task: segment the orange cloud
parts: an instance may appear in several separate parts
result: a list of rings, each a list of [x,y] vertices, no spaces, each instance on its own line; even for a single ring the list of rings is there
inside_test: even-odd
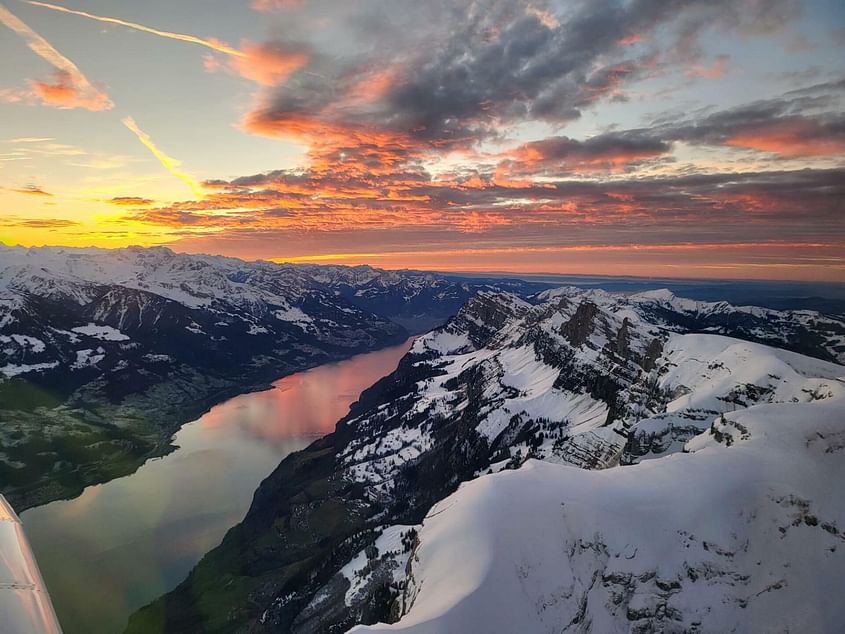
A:
[[[309,59],[308,54],[277,43],[256,44],[248,41],[243,42],[241,49],[234,48],[215,38],[202,38],[187,34],[162,30],[117,18],[97,15],[49,3],[32,0],[28,0],[29,4],[59,12],[83,17],[100,22],[117,25],[165,38],[203,46],[231,57],[230,68],[243,77],[267,86],[277,85],[285,80],[291,74],[308,63]],[[212,72],[221,69],[221,64],[212,57],[207,57],[204,62],[206,69]]]
[[[340,172],[350,174],[365,175],[369,177],[389,176],[413,159],[421,156],[425,149],[414,142],[408,135],[363,125],[356,125],[322,120],[319,113],[273,113],[260,108],[247,114],[240,125],[248,132],[264,136],[293,139],[309,144],[310,170],[314,172]]]
[[[304,0],[252,0],[251,7],[257,11],[266,12],[298,8],[304,4]]]
[[[807,230],[790,242],[777,242],[785,227],[794,227],[796,207],[820,226],[837,222],[840,170],[643,178],[522,183],[505,186],[489,173],[459,173],[438,179],[422,178],[412,167],[414,159],[382,177],[372,177],[358,164],[284,171],[204,184],[209,194],[201,201],[187,201],[162,208],[132,211],[124,219],[139,225],[153,225],[188,249],[224,251],[247,256],[310,260],[382,263],[388,266],[461,270],[541,270],[565,272],[564,266],[595,267],[592,272],[602,271],[608,257],[618,259],[619,273],[646,274],[644,269],[623,268],[649,253],[651,273],[700,257],[699,276],[713,264],[713,254],[734,248],[749,266],[731,269],[721,257],[719,275],[753,275],[754,258],[770,263],[757,269],[760,276],[830,274],[821,264],[801,265],[796,254],[794,268],[781,269],[787,248],[807,253],[844,251],[836,232]],[[651,244],[631,244],[632,236],[647,237]],[[729,245],[717,240],[728,232]]]
[[[50,142],[56,140],[52,137],[20,137],[8,140],[7,143],[18,144],[36,144]]]
[[[380,69],[374,70],[352,86],[346,96],[346,101],[353,104],[370,103],[374,102],[382,98],[397,81],[404,68],[398,65],[393,65]]]
[[[511,172],[518,174],[537,173],[541,171],[617,171],[631,164],[663,155],[671,151],[671,145],[664,141],[652,138],[609,133],[580,141],[562,136],[549,138],[525,144],[503,154],[505,160],[499,170],[502,175]]]
[[[131,196],[124,197],[115,197],[106,201],[113,205],[122,206],[133,206],[137,207],[144,206],[148,206],[154,203],[153,199]]]
[[[549,29],[556,29],[560,27],[560,21],[554,14],[549,11],[539,9],[531,5],[529,5],[526,10],[527,14],[535,16],[541,23]]]
[[[620,45],[632,45],[638,43],[642,41],[642,35],[639,33],[632,33],[621,38],[616,42]]]
[[[845,134],[832,130],[815,120],[802,118],[769,122],[746,127],[736,132],[725,141],[728,145],[778,154],[789,157],[833,156],[845,154]]]
[[[26,101],[27,97],[30,96],[27,92],[16,89],[2,88],[4,89],[0,89],[0,102],[7,103],[20,103]]]
[[[420,245],[425,236],[476,235],[469,244],[486,244],[493,240],[519,244],[580,239],[634,234],[666,236],[717,235],[728,228],[732,236],[764,240],[793,224],[795,208],[813,217],[819,227],[838,218],[838,182],[842,171],[805,171],[677,177],[543,182],[501,182],[493,173],[458,173],[435,179],[415,170],[413,157],[407,164],[381,166],[386,175],[374,176],[357,162],[307,169],[275,172],[203,184],[208,192],[204,200],[180,202],[167,207],[132,212],[125,220],[165,228],[172,236],[213,231],[220,236],[261,241],[272,236],[324,236],[314,241],[348,250],[360,239],[367,250],[376,242],[382,250],[396,236]],[[829,231],[811,231],[808,235],[828,236]]]
[[[46,191],[42,188],[38,186],[34,185],[30,185],[20,188],[11,188],[8,190],[16,193],[35,196],[53,197],[53,194]]]
[[[0,4],[0,21],[23,38],[30,49],[57,69],[52,83],[39,81],[30,82],[35,95],[46,104],[63,108],[82,108],[95,111],[112,109],[113,105],[106,94],[97,89],[85,76],[74,63],[60,53],[46,40]]]
[[[719,251],[725,249],[762,249],[774,247],[792,249],[821,248],[819,249],[841,248],[845,245],[837,243],[814,243],[779,241],[771,242],[734,242],[700,243],[691,242],[647,244],[632,243],[618,244],[541,245],[535,246],[512,246],[465,248],[451,248],[445,253],[462,255],[489,254],[541,253],[625,252],[630,251],[652,252],[677,251]],[[288,259],[274,258],[274,261],[304,261],[334,259],[356,259],[362,256],[371,257],[388,257],[402,255],[437,255],[445,252],[439,251],[415,250],[396,252],[333,254],[308,255],[292,257]]]
[[[293,73],[309,63],[309,57],[305,52],[277,43],[270,42],[261,44],[245,41],[241,45],[242,55],[232,59],[232,66],[238,74],[245,78],[266,86],[274,86],[282,83]]]
[[[724,76],[727,71],[727,65],[730,58],[726,55],[721,55],[716,58],[712,64],[708,66],[696,64],[687,69],[686,74],[690,76],[698,77],[706,79],[716,79]]]
[[[34,93],[43,103],[60,108],[80,108],[92,111],[100,111],[112,109],[113,104],[105,94],[97,92],[93,94],[76,84],[68,73],[64,71],[55,71],[52,82],[33,80],[29,82]]]
[[[58,229],[79,226],[79,222],[65,219],[39,218],[24,219],[15,217],[11,217],[0,221],[3,226],[12,227],[19,227],[31,229]]]

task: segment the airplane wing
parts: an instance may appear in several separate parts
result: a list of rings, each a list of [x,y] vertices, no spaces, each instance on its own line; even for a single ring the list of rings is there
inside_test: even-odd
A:
[[[5,634],[61,634],[61,630],[50,599],[19,518],[4,497],[0,494],[0,630]]]

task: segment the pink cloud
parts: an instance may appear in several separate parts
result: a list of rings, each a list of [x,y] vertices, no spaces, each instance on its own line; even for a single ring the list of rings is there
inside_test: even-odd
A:
[[[687,69],[685,75],[708,79],[716,79],[724,76],[727,71],[727,65],[730,58],[726,55],[720,55],[709,65],[702,65],[696,64]]]
[[[263,43],[259,44],[245,41],[241,47],[244,57],[233,57],[231,61],[233,67],[241,76],[266,86],[271,86],[281,84],[292,74],[307,64],[309,60],[308,54],[301,50],[274,42]]]
[[[97,91],[92,91],[75,83],[71,75],[63,71],[55,71],[52,82],[35,80],[29,82],[34,93],[44,104],[60,108],[81,108],[93,111],[110,110],[114,105],[104,93]]]
[[[304,4],[304,0],[252,0],[251,7],[255,10],[263,12],[268,12],[298,8]]]

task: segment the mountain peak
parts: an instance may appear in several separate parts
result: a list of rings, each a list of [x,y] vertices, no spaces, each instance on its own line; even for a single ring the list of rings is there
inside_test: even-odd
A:
[[[641,292],[637,293],[632,296],[632,299],[639,300],[646,300],[664,302],[671,302],[677,298],[669,289],[663,288],[664,289],[659,289]]]

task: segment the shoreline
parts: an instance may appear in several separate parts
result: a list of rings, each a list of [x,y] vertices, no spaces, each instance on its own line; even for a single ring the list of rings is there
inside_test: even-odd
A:
[[[19,515],[32,509],[39,508],[58,501],[69,501],[78,498],[88,487],[102,485],[120,478],[133,475],[150,460],[168,456],[179,448],[172,444],[175,436],[184,426],[197,420],[209,412],[215,407],[244,394],[257,393],[273,389],[275,383],[295,374],[303,373],[325,365],[337,364],[362,355],[374,353],[391,347],[400,345],[420,335],[413,335],[403,338],[401,341],[390,341],[366,351],[359,351],[347,356],[336,356],[321,362],[305,364],[300,368],[282,374],[266,373],[245,385],[234,385],[221,389],[179,407],[180,413],[173,417],[171,424],[166,423],[159,428],[160,432],[156,434],[155,444],[151,450],[135,458],[131,456],[122,456],[129,459],[125,463],[122,461],[113,461],[111,465],[108,465],[104,472],[105,477],[94,477],[82,487],[67,488],[50,493],[54,486],[62,486],[55,482],[45,483],[45,486],[35,489],[35,492],[42,492],[41,495],[32,494],[19,496],[15,490],[2,492]],[[134,438],[143,441],[145,436],[140,435]],[[127,468],[119,469],[120,464],[125,464]],[[108,466],[114,467],[113,471],[108,471]]]

